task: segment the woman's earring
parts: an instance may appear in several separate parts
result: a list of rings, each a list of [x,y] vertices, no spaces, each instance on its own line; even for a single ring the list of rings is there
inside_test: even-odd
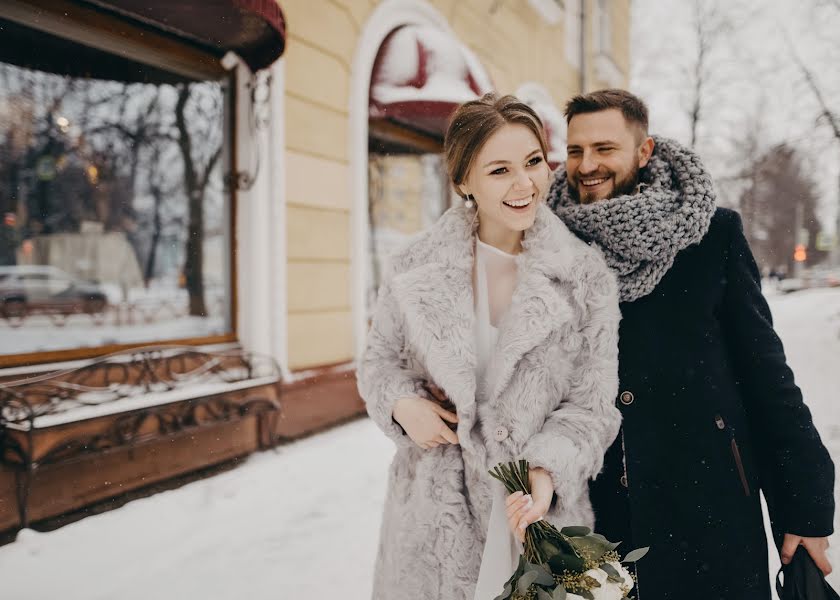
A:
[[[474,195],[469,194],[465,197],[465,201],[464,203],[466,208],[469,209],[473,208],[475,205]]]

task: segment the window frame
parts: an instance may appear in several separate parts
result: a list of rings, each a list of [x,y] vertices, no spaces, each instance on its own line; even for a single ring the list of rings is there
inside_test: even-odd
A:
[[[157,30],[66,0],[42,0],[35,6],[19,0],[5,0],[0,5],[0,17],[13,21],[33,29],[57,36],[113,54],[192,78],[228,79],[226,116],[227,142],[223,147],[222,160],[227,173],[234,173],[237,162],[237,82],[236,69],[229,71],[223,68],[217,57],[183,40],[161,33]],[[141,342],[0,355],[0,369],[95,358],[100,356],[150,345],[168,344],[177,345],[209,345],[239,342],[236,248],[237,244],[237,186],[230,186],[228,202],[228,238],[230,242],[227,255],[229,288],[230,333],[209,336],[161,340],[153,339]]]
[[[566,0],[564,7],[564,53],[566,62],[576,70],[581,70],[583,63],[582,46],[583,34],[583,25],[581,22],[581,15],[585,8],[583,0]]]

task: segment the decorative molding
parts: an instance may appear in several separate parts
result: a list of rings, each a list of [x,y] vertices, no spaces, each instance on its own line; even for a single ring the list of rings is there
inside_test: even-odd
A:
[[[352,243],[351,260],[353,324],[355,357],[360,356],[363,351],[367,330],[367,296],[371,270],[370,259],[370,238],[368,208],[368,132],[369,93],[374,62],[384,39],[396,28],[405,25],[428,25],[450,33],[455,37],[445,17],[424,0],[384,0],[373,11],[359,36],[351,72],[351,87],[349,107],[349,150],[351,177],[351,195]]]
[[[560,22],[563,17],[565,9],[565,4],[564,0],[528,0],[529,5],[550,25],[554,25]]]
[[[608,54],[600,53],[595,58],[595,72],[596,78],[605,83],[610,87],[624,87],[625,83],[625,75],[614,61]]]
[[[239,350],[208,353],[189,346],[153,346],[103,357],[78,368],[0,384],[0,461],[15,471],[19,526],[29,526],[29,500],[33,479],[41,466],[71,463],[118,449],[135,449],[146,443],[244,419],[255,414],[259,446],[268,447],[276,442],[276,418],[279,414],[280,370],[273,359]],[[175,390],[183,392],[177,398],[167,397],[165,402],[120,410],[106,410],[128,398],[147,398]],[[73,412],[80,413],[79,419],[59,418],[54,426],[37,427],[37,420],[52,417],[72,417]],[[210,382],[222,384],[208,388]]]
[[[134,396],[185,389],[191,385],[215,382],[231,384],[266,377],[280,378],[280,369],[270,357],[248,353],[240,349],[214,352],[203,351],[193,347],[160,345],[145,347],[102,357],[80,367],[15,381],[0,383],[0,429],[19,428],[29,431],[36,429],[36,419],[70,412],[83,407],[101,406]]]
[[[242,99],[236,108],[237,130],[236,148],[237,168],[251,174],[247,187],[238,192],[235,241],[237,266],[237,332],[244,347],[249,350],[270,355],[285,369],[288,359],[287,296],[287,241],[285,151],[285,59],[281,59],[254,75],[241,60],[236,68],[237,97]]]

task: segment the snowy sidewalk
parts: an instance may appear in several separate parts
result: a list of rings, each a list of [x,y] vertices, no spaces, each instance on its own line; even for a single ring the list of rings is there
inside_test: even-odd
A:
[[[0,548],[0,597],[10,600],[45,600],[56,596],[71,600],[247,600],[334,597],[349,600],[368,600],[386,477],[393,446],[368,420],[362,420],[305,440],[251,457],[237,469],[132,503],[116,510],[86,519],[46,534],[23,531],[16,542]],[[775,319],[792,365],[822,435],[837,463],[840,457],[840,290],[813,290],[771,299]],[[840,590],[840,541],[833,540],[832,557],[836,570],[830,581]]]

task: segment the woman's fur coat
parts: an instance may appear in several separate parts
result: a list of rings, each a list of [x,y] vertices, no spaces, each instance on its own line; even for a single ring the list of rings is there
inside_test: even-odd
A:
[[[373,595],[376,600],[472,600],[478,574],[496,480],[486,472],[499,462],[523,459],[550,472],[557,496],[545,518],[557,526],[594,525],[587,483],[600,472],[605,451],[618,433],[621,415],[615,405],[618,384],[617,341],[619,314],[616,282],[598,250],[577,239],[544,204],[539,204],[534,225],[524,235],[522,253],[517,257],[518,279],[511,305],[499,324],[499,340],[489,367],[488,397],[477,399],[473,296],[474,212],[458,206],[446,212],[434,226],[416,237],[392,258],[389,271],[382,285],[365,352],[358,369],[359,388],[370,416],[398,446],[390,471]],[[432,382],[442,389],[457,409],[459,444],[424,450],[413,443],[392,418],[393,403],[401,397],[424,394],[423,382]]]

